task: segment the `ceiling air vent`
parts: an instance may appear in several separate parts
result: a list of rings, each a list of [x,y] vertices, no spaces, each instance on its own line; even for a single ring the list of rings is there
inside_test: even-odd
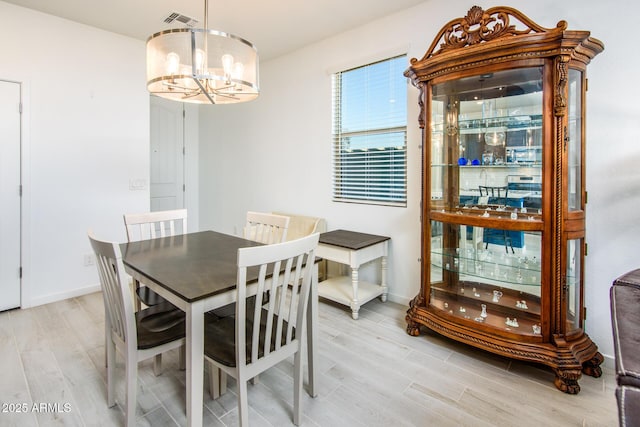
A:
[[[186,25],[190,27],[194,27],[198,22],[196,19],[183,15],[179,13],[173,12],[166,18],[164,20],[165,23],[170,24],[174,22],[175,21],[177,21]]]

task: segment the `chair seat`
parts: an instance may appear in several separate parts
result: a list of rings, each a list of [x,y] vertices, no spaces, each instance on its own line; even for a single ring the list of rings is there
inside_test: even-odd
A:
[[[181,310],[172,304],[165,302],[134,313],[135,315],[137,329],[138,349],[146,349],[154,347],[186,337],[185,328],[185,313]]]
[[[205,335],[204,351],[205,355],[223,365],[231,367],[236,367],[235,349],[235,315],[221,318],[209,313],[205,315]],[[247,342],[246,355],[247,361],[251,360],[253,325],[253,319],[255,299],[253,299],[253,304],[247,303],[246,342]],[[259,340],[259,346],[258,357],[264,356],[264,350],[266,322],[265,314],[267,311],[263,309],[260,323],[261,329]],[[286,338],[287,322],[283,320],[281,345],[286,344]],[[276,338],[274,335],[270,348],[274,351],[276,342]],[[273,323],[276,324],[278,316],[274,316]],[[295,327],[292,334],[295,339]]]
[[[165,303],[168,303],[168,301],[157,293],[148,287],[141,285],[136,291],[138,298],[142,303],[149,307]]]
[[[236,303],[231,303],[224,306],[211,310],[208,314],[221,318],[226,317],[234,316],[236,309]],[[247,303],[247,307],[251,306],[253,310],[255,302],[255,296],[253,296],[248,298]],[[269,303],[270,294],[268,291],[263,294],[263,304]]]

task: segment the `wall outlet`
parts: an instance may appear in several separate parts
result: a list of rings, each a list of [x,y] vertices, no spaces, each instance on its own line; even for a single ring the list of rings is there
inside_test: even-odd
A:
[[[85,267],[92,266],[95,264],[94,257],[94,255],[92,254],[85,254],[84,257],[84,265]]]

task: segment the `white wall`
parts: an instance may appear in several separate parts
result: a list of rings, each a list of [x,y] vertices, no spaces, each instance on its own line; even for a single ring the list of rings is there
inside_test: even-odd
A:
[[[390,273],[390,299],[406,303],[419,292],[419,270],[420,135],[417,125],[417,90],[409,87],[408,208],[394,208],[331,202],[331,90],[330,71],[364,63],[408,47],[409,58],[422,56],[441,27],[452,18],[463,16],[474,3],[489,9],[495,2],[454,0],[446,2],[432,0],[410,9],[336,36],[274,60],[261,63],[261,94],[257,101],[241,105],[203,107],[200,114],[201,156],[200,214],[201,228],[230,232],[239,231],[246,210],[279,210],[326,217],[329,229],[344,228],[391,236]],[[635,218],[640,202],[640,177],[636,171],[640,160],[637,119],[640,115],[639,90],[635,77],[640,61],[633,53],[636,49],[635,39],[628,36],[628,28],[635,28],[634,19],[640,12],[640,6],[630,0],[618,1],[613,9],[608,2],[572,0],[561,2],[546,0],[535,2],[519,0],[503,2],[522,11],[543,26],[554,27],[561,18],[568,21],[569,29],[588,30],[605,43],[605,52],[594,59],[589,68],[587,170],[589,196],[587,241],[589,246],[586,268],[587,331],[604,355],[613,355],[609,310],[608,290],[613,279],[638,265],[639,221]]]
[[[99,288],[95,266],[84,266],[84,257],[91,252],[86,234],[91,227],[99,238],[126,241],[122,219],[123,212],[149,210],[149,190],[129,192],[129,179],[149,178],[149,97],[145,85],[145,43],[5,3],[0,1],[0,12],[3,22],[0,28],[0,78],[22,82],[25,89],[23,96],[23,269],[22,306],[26,307],[57,300]]]

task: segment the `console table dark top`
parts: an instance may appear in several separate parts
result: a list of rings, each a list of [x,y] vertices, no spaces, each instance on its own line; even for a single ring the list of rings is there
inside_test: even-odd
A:
[[[319,243],[341,247],[353,250],[358,250],[390,239],[390,237],[369,234],[339,229],[323,233],[320,234]]]

